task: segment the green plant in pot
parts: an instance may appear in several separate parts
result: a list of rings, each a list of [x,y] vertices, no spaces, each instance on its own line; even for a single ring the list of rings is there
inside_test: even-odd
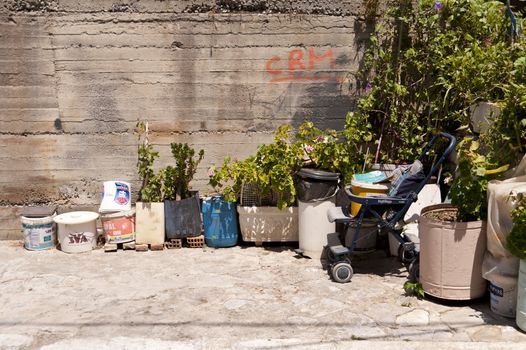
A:
[[[201,224],[199,198],[198,193],[190,191],[190,184],[204,155],[204,150],[201,150],[196,154],[195,150],[186,143],[170,143],[172,155],[175,161],[175,166],[167,166],[163,171],[163,175],[164,181],[162,185],[162,191],[164,195],[165,224],[166,228],[166,236],[167,240],[185,237],[197,236],[201,234]]]
[[[478,298],[486,292],[486,282],[482,277],[482,263],[486,247],[487,187],[490,180],[500,177],[508,166],[499,167],[483,154],[483,140],[466,137],[458,145],[458,168],[449,194],[452,204],[442,204],[430,206],[422,209],[419,225],[420,239],[420,282],[426,293],[443,299],[464,300]],[[451,271],[445,275],[441,271]]]
[[[164,243],[164,207],[162,190],[162,186],[164,175],[164,171],[155,172],[154,167],[154,162],[159,157],[159,153],[154,150],[148,139],[148,122],[138,121],[136,128],[136,132],[138,136],[138,157],[137,168],[139,177],[141,181],[141,185],[136,206],[136,244],[159,244]]]
[[[299,127],[295,137],[295,142],[300,144],[304,148],[305,158],[304,167],[310,167],[340,174],[344,183],[350,183],[354,174],[361,171],[363,165],[366,160],[365,144],[371,141],[372,135],[370,130],[371,126],[367,121],[358,114],[354,113],[347,113],[345,125],[343,130],[339,131],[331,129],[322,130],[316,127],[313,122],[307,121],[303,122]]]
[[[273,143],[260,145],[255,155],[251,156],[244,160],[233,161],[229,158],[225,159],[221,167],[210,167],[209,172],[210,184],[220,193],[224,195],[225,200],[233,202],[239,201],[238,211],[241,231],[244,240],[255,242],[259,244],[265,241],[297,241],[297,208],[292,206],[296,200],[295,175],[302,166],[303,162],[303,149],[299,143],[291,142],[291,133],[292,129],[290,125],[285,125],[278,128]]]

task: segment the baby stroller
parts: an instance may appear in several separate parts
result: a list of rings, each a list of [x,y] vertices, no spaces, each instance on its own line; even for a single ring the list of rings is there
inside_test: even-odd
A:
[[[334,281],[341,283],[349,282],[354,274],[351,265],[350,255],[354,251],[365,219],[376,223],[378,229],[384,228],[400,243],[399,256],[403,263],[410,265],[418,259],[418,253],[413,242],[406,237],[402,235],[399,222],[401,222],[412,203],[416,201],[419,193],[437,171],[448,156],[454,149],[456,144],[456,137],[446,133],[439,133],[432,138],[413,165],[402,172],[397,180],[393,182],[388,195],[358,196],[353,194],[350,186],[345,188],[345,192],[350,201],[362,205],[354,217],[349,211],[349,207],[335,207],[330,209],[327,214],[329,221],[344,224],[346,234],[353,234],[348,232],[349,227],[354,227],[354,235],[350,245],[341,244],[327,247],[328,265],[328,271]],[[425,174],[422,164],[423,158],[431,152],[435,150],[435,160],[429,171]],[[448,140],[447,146],[443,149],[440,139]],[[415,167],[420,168],[415,171]],[[346,242],[345,238],[341,241]]]

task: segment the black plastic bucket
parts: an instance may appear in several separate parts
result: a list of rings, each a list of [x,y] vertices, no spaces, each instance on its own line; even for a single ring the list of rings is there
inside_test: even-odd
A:
[[[303,202],[322,201],[330,198],[335,195],[338,189],[338,183],[340,174],[338,173],[329,172],[317,169],[303,168],[297,174],[299,178],[297,186],[297,199]]]
[[[200,204],[198,192],[194,192],[192,197],[178,201],[172,200],[165,200],[164,204],[165,218],[165,230],[167,239],[176,239],[186,237],[193,237],[201,235],[202,224],[201,226]]]

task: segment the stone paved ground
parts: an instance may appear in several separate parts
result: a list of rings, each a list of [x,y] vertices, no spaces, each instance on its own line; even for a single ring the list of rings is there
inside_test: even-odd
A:
[[[394,258],[387,258],[381,251],[354,261],[355,276],[350,284],[338,284],[330,281],[326,272],[322,270],[318,261],[298,258],[290,247],[238,247],[226,249],[188,249],[147,252],[121,251],[109,254],[99,250],[83,254],[69,255],[56,250],[33,252],[25,251],[17,241],[1,241],[0,249],[0,349],[219,349],[223,348],[246,349],[347,349],[373,349],[377,348],[426,349],[431,347],[449,349],[525,349],[526,335],[515,328],[514,321],[490,314],[487,299],[467,304],[447,304],[405,296],[402,288],[406,274]]]

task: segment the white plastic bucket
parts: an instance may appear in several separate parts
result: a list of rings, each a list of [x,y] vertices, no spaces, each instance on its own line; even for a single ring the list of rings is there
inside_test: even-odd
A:
[[[520,259],[520,265],[518,281],[517,305],[516,312],[516,322],[518,327],[524,331],[526,331],[526,259]]]
[[[21,222],[24,235],[24,247],[29,250],[40,250],[52,248],[56,245],[56,227],[52,216],[50,216],[39,218],[32,218],[21,216]]]
[[[493,274],[489,280],[490,300],[490,307],[493,312],[499,315],[510,318],[514,318],[516,314],[517,302],[517,278],[495,274]]]
[[[104,213],[120,211],[127,211],[131,210],[131,187],[128,182],[120,181],[107,181],[103,183],[103,191],[101,204],[98,212]]]
[[[135,210],[131,210],[129,211],[125,211],[101,215],[101,219],[103,226],[104,233],[107,243],[123,243],[133,241],[135,240]]]
[[[335,224],[330,222],[327,217],[327,212],[331,207],[335,207],[335,198],[334,196],[329,200],[317,202],[308,202],[298,201],[299,235],[299,247],[303,252],[303,254],[311,258],[316,259],[321,258],[324,246],[327,246],[327,235],[335,232]]]
[[[78,211],[61,214],[55,217],[54,220],[58,225],[58,240],[60,244],[61,250],[67,253],[78,253],[90,251],[96,247],[97,239],[96,221],[99,216],[99,213],[84,211]]]

